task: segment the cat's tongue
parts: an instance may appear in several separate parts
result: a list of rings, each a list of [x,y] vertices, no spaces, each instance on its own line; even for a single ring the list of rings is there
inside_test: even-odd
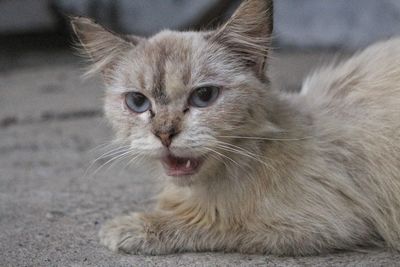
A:
[[[169,154],[164,156],[161,160],[164,167],[168,176],[186,176],[195,174],[198,170],[200,166],[201,162],[199,159],[193,158],[184,158],[176,157],[171,154]]]

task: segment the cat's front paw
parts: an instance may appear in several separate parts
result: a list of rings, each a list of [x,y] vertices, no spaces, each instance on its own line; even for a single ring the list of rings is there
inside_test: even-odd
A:
[[[159,238],[159,235],[150,222],[148,222],[142,214],[134,213],[135,214],[118,217],[106,223],[100,231],[99,235],[101,243],[113,251],[117,251],[132,254],[147,254],[156,255],[169,253],[170,251]]]

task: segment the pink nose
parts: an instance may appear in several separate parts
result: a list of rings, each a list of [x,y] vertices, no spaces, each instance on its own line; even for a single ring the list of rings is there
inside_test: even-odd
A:
[[[155,134],[161,141],[161,142],[165,147],[169,147],[171,145],[172,141],[172,139],[179,133],[177,133],[173,131],[171,132],[156,132]]]

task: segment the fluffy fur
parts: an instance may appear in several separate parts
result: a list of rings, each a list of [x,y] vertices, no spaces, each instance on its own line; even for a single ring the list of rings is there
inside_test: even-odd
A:
[[[72,24],[87,52],[94,61],[92,71],[101,71],[107,85],[105,111],[117,132],[118,140],[129,143],[133,154],[154,162],[164,148],[159,140],[151,133],[158,128],[169,126],[179,128],[180,132],[169,149],[178,156],[205,156],[205,162],[199,173],[192,176],[169,179],[169,183],[160,197],[158,206],[153,212],[132,214],[114,219],[103,227],[100,233],[100,241],[112,250],[130,253],[161,254],[189,251],[236,251],[246,253],[269,253],[281,255],[307,255],[371,245],[400,249],[400,40],[396,39],[374,45],[345,62],[324,68],[307,78],[302,93],[287,94],[272,86],[266,74],[265,61],[269,54],[269,42],[272,29],[272,0],[246,0],[226,24],[213,32],[182,32],[164,31],[148,39],[118,36],[83,18],[74,18]],[[224,88],[215,104],[205,109],[192,108],[187,112],[187,99],[192,89],[203,84],[216,84]],[[123,95],[132,90],[141,92],[151,100],[154,113],[132,114],[123,105]]]

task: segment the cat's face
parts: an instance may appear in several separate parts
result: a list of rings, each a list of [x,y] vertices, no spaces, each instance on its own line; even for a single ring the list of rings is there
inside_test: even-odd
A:
[[[166,175],[193,182],[219,161],[229,161],[229,154],[234,148],[229,144],[234,140],[233,136],[252,136],[260,127],[260,122],[268,126],[268,80],[265,76],[265,60],[269,42],[271,6],[265,1],[246,1],[229,22],[220,29],[213,32],[178,32],[164,31],[149,39],[133,38],[123,39],[106,31],[90,21],[81,18],[76,32],[82,31],[87,33],[81,39],[84,46],[91,54],[97,68],[103,73],[107,87],[105,102],[105,113],[115,128],[119,139],[128,142],[137,155],[162,162]],[[241,25],[248,15],[248,21],[257,17],[257,22]],[[100,49],[103,54],[96,54]]]
[[[184,176],[196,174],[207,160],[214,160],[219,155],[211,150],[219,151],[218,146],[231,135],[244,135],[254,128],[265,103],[267,89],[252,70],[235,61],[221,46],[215,43],[210,43],[204,35],[196,33],[163,32],[150,39],[139,44],[119,62],[117,73],[107,91],[105,112],[117,130],[120,138],[125,141],[129,141],[132,147],[138,152],[161,160],[169,176]]]

